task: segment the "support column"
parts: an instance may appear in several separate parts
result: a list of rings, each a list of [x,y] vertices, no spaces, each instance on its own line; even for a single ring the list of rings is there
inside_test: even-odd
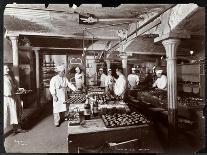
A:
[[[121,53],[120,56],[122,60],[122,63],[123,73],[127,79],[128,74],[127,73],[127,61],[128,55],[125,53]]]
[[[110,60],[106,59],[105,61],[107,66],[107,70],[110,69],[111,65],[110,67]]]
[[[120,56],[122,60],[122,63],[123,73],[126,79],[126,87],[127,88],[127,86],[128,86],[128,82],[127,77],[128,77],[127,68],[127,61],[128,55],[125,53],[121,53]],[[126,90],[125,95],[126,97],[128,93],[128,89],[127,89],[126,88]]]
[[[168,133],[170,145],[170,149],[172,149],[172,146],[176,144],[177,143],[173,143],[176,141],[177,125],[177,78],[176,53],[177,48],[180,42],[180,40],[178,39],[169,39],[162,41],[163,46],[164,45],[166,51],[167,61],[167,84],[168,108],[168,120],[169,126]]]
[[[38,109],[41,105],[40,102],[40,62],[39,58],[40,60],[39,55],[39,48],[33,48],[34,52],[35,52],[36,62],[36,89],[37,87],[36,91],[37,95],[36,93],[37,97],[37,105],[36,105]]]
[[[11,36],[9,37],[12,43],[13,59],[13,70],[15,81],[17,85],[18,88],[19,86],[20,81],[19,76],[19,60],[18,45],[18,36]]]

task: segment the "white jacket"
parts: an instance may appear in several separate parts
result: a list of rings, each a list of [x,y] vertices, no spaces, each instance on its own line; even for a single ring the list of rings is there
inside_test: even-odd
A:
[[[113,85],[113,83],[114,79],[113,79],[112,75],[107,75],[105,79],[105,87],[108,87],[109,85]]]
[[[53,77],[50,82],[50,89],[49,87],[50,92],[52,95],[56,95],[58,99],[58,100],[56,103],[53,99],[53,113],[57,113],[66,111],[66,104],[62,103],[65,102],[67,99],[67,87],[68,87],[74,91],[76,90],[76,87],[72,84],[70,83],[66,77],[61,77],[58,75],[57,75]]]
[[[78,74],[77,72],[75,75],[75,77],[76,87],[82,89],[84,84],[84,74],[82,73]]]
[[[17,109],[17,104],[14,94],[14,86],[10,77],[4,75],[4,129],[8,126],[8,118],[10,118],[9,122],[10,122],[9,124],[18,124]],[[7,116],[10,115],[10,117]]]
[[[139,80],[139,76],[135,74],[129,74],[128,77],[128,81],[130,88],[132,88],[136,86],[137,84],[138,86]]]
[[[167,77],[164,75],[163,75],[155,81],[153,85],[153,87],[157,87],[157,88],[166,90],[167,88]]]
[[[101,73],[100,82],[101,82],[100,87],[105,87],[105,81],[107,76],[103,73],[102,75]]]
[[[120,96],[124,95],[126,88],[126,77],[125,79],[124,75],[120,75],[116,81],[114,88],[114,91],[115,95]]]

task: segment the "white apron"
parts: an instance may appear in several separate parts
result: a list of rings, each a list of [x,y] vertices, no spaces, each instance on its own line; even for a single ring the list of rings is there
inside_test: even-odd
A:
[[[4,76],[4,130],[8,125],[9,124],[18,124],[17,109],[17,103],[14,97],[15,96],[11,97],[9,96],[13,94],[13,88],[14,90],[13,84],[11,80],[8,76]]]
[[[77,89],[82,89],[83,88],[84,80],[84,76],[81,72],[81,74],[76,73],[75,76],[75,80]]]
[[[66,96],[67,90],[67,80],[64,76],[63,78],[58,75],[56,76],[51,79],[50,86],[50,90],[51,94],[55,94],[57,96],[58,100],[57,102],[53,100],[53,113],[58,113],[66,111],[66,104],[62,103],[67,100],[67,94]]]

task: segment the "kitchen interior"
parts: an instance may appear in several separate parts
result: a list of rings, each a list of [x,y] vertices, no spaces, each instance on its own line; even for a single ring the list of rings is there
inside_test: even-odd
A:
[[[21,125],[30,132],[9,136],[10,129],[8,128],[4,146],[7,152],[36,153],[71,153],[75,152],[82,153],[149,153],[180,152],[187,153],[197,152],[205,147],[205,114],[203,110],[205,105],[205,8],[194,4],[121,4],[116,7],[105,7],[100,4],[81,4],[80,6],[64,4],[6,4],[4,12],[4,26],[6,33],[4,40],[4,64],[11,66],[16,81],[20,88],[24,88],[20,97],[23,102],[21,109]],[[75,92],[68,88],[67,92],[68,100],[64,101],[68,108],[68,120],[63,122],[59,127],[55,127],[52,122],[53,99],[50,90],[50,82],[52,77],[57,75],[56,66],[65,64],[65,75],[70,83],[76,86],[75,76],[77,66],[84,74],[84,88]],[[124,99],[112,94],[108,95],[105,88],[100,86],[100,68],[106,75],[110,68],[114,80],[118,78],[116,68],[121,68],[126,79],[131,72],[133,67],[139,77],[139,84],[129,90],[127,81]],[[167,78],[167,86],[166,90],[155,88],[146,80],[148,75],[152,75],[152,84],[156,81],[155,69],[159,68]],[[90,115],[86,118],[85,111],[90,110]],[[98,107],[95,114],[94,106]]]

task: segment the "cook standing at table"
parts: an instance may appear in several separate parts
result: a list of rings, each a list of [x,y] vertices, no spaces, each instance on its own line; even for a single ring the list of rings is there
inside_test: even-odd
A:
[[[157,80],[154,82],[153,87],[157,87],[158,89],[167,90],[167,77],[163,74],[163,70],[156,70],[155,73],[156,71]]]
[[[100,79],[100,87],[105,87],[105,81],[107,76],[104,74],[103,69],[104,68],[100,68],[99,70],[100,76],[101,74]]]
[[[105,88],[106,92],[108,92],[112,93],[113,89],[114,82],[114,78],[113,78],[111,69],[108,69],[108,74],[105,79]]]
[[[50,80],[50,85],[49,89],[51,94],[53,98],[53,107],[54,125],[57,127],[59,127],[60,123],[60,113],[62,113],[66,114],[65,112],[67,111],[66,104],[63,103],[67,100],[67,87],[68,87],[74,91],[77,91],[76,87],[68,81],[68,80],[65,76],[65,66],[63,65],[61,65],[56,67],[56,71],[59,73],[56,76],[52,77],[51,82]]]
[[[130,90],[134,89],[139,83],[139,76],[137,75],[135,71],[137,70],[134,68],[132,68],[132,73],[128,75],[128,86]]]
[[[114,87],[114,91],[115,95],[122,98],[123,99],[124,98],[124,94],[126,90],[126,79],[124,75],[122,74],[122,70],[119,68],[116,69],[116,73],[118,76],[118,78],[115,83]]]
[[[82,90],[84,87],[84,75],[80,68],[78,67],[76,67],[75,70],[76,70],[75,79],[76,86],[78,90]]]

